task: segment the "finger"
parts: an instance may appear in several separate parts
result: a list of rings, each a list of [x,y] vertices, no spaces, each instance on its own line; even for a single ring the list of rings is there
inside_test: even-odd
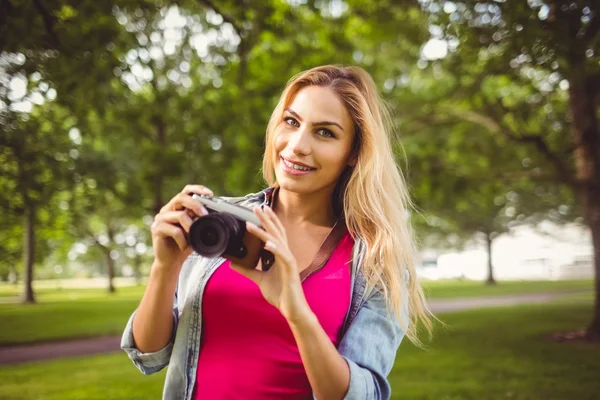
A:
[[[195,194],[193,193],[199,194],[203,194],[211,196],[214,196],[213,191],[206,187],[207,186],[199,185],[186,185],[182,191],[181,193],[188,195]]]
[[[275,213],[270,207],[266,206],[264,209],[264,214],[269,217],[273,224],[277,229],[279,232],[280,236],[286,240],[287,240],[286,236],[286,232],[284,227],[280,220]]]
[[[184,232],[189,232],[191,226],[194,220],[188,215],[188,210],[183,211],[168,211],[164,213],[158,215],[156,219],[162,222],[163,221],[172,224],[178,224],[186,231]]]
[[[262,279],[264,272],[259,271],[254,269],[250,269],[237,264],[231,262],[230,267],[235,271],[246,277],[254,282],[258,285]]]
[[[161,208],[161,212],[168,210],[179,210],[182,206],[182,196],[191,198],[191,194],[196,193],[200,194],[213,195],[212,191],[204,186],[198,185],[187,185],[183,190],[172,198],[166,205]]]
[[[290,252],[268,239],[265,245],[265,249],[269,251],[275,255],[275,260],[280,262],[278,264],[282,263],[288,266],[293,266],[293,258]]]
[[[183,209],[187,209],[192,211],[197,217],[203,216],[208,214],[208,212],[202,204],[188,195],[180,193],[171,200],[164,211],[178,211]]]
[[[246,227],[248,231],[249,232],[260,239],[261,241],[266,243],[267,241],[272,239],[272,235],[263,229],[258,227],[254,224],[248,221],[246,223]]]
[[[262,227],[269,233],[279,236],[280,234],[279,230],[276,228],[272,221],[265,213],[260,207],[255,207],[254,210],[255,216],[256,214],[259,219]]]
[[[186,238],[182,229],[174,225],[164,222],[155,222],[152,227],[152,231],[156,236],[163,237],[169,237],[174,240],[181,251],[185,251],[188,247],[188,243]]]

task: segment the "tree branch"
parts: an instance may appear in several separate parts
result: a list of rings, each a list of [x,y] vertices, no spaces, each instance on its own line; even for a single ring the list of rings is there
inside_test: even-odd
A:
[[[487,111],[495,117],[484,115],[475,111],[457,111],[450,109],[446,110],[451,114],[468,121],[481,125],[491,132],[500,134],[515,142],[525,143],[534,145],[537,149],[551,164],[555,170],[560,181],[574,188],[578,186],[578,182],[573,176],[557,154],[553,153],[541,135],[518,135],[512,132],[501,123],[496,113],[490,107]]]
[[[210,8],[222,17],[224,21],[232,25],[237,34],[240,38],[240,40],[244,40],[242,35],[243,29],[232,16],[226,13],[221,10],[210,0],[197,0],[201,3]]]
[[[57,47],[60,45],[58,38],[55,33],[53,28],[54,26],[55,18],[46,8],[43,3],[39,0],[34,0],[35,6],[41,15],[43,19],[46,30],[48,34],[51,39],[52,44]]]
[[[240,42],[237,48],[237,52],[240,57],[240,68],[238,74],[238,85],[242,88],[245,81],[245,78],[247,66],[247,55],[249,47],[248,40],[246,36],[246,31],[241,23],[239,24],[234,17],[226,13],[217,7],[212,0],[197,0],[202,4],[210,8],[221,16],[223,20],[231,25],[240,39]]]

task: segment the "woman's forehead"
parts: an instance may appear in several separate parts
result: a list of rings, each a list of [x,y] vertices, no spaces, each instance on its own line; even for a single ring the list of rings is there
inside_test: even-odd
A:
[[[349,129],[352,125],[352,119],[350,114],[342,101],[332,89],[325,87],[312,85],[300,89],[291,100],[287,107],[309,122],[330,121],[334,121]]]

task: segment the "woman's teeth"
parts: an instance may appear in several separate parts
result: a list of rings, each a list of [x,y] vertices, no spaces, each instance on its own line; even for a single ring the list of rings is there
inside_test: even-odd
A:
[[[315,168],[304,167],[290,162],[284,159],[283,158],[283,162],[289,167],[293,169],[305,171],[313,170]]]

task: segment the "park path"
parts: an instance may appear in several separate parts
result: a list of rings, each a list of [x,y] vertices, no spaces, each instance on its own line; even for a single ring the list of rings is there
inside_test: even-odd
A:
[[[120,335],[116,336],[108,336],[45,342],[31,344],[7,346],[0,346],[0,366],[36,361],[115,352],[121,351],[120,346]],[[545,303],[575,293],[580,293],[588,291],[565,291],[556,292],[479,297],[429,300],[429,305],[432,311],[436,314],[482,308],[509,306],[513,305]]]

